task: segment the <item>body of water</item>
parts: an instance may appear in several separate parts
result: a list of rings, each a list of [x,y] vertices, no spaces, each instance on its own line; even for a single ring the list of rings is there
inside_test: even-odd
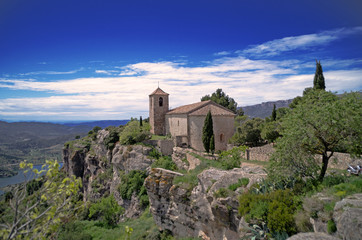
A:
[[[31,171],[24,173],[24,170],[20,170],[17,174],[17,175],[11,177],[5,178],[0,178],[0,188],[6,187],[6,186],[16,184],[21,183],[27,180],[30,180],[35,178],[35,174]],[[38,169],[40,171],[42,167],[42,163],[41,165],[34,165],[34,169]],[[5,192],[0,189],[0,195],[5,194],[3,193]],[[63,163],[59,163],[60,165],[60,169],[63,165]]]

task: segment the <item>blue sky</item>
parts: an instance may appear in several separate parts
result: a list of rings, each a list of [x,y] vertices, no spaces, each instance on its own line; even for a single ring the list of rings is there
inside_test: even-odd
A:
[[[287,1],[275,0],[171,1],[139,0],[97,1],[1,0],[0,5],[0,119],[10,121],[51,121],[74,120],[126,119],[139,116],[148,117],[148,96],[159,84],[162,89],[170,94],[170,107],[174,107],[199,101],[201,97],[221,88],[242,106],[283,99],[289,99],[302,94],[303,89],[312,85],[316,59],[321,60],[328,90],[335,92],[360,91],[362,86],[362,2],[358,0],[321,0]]]

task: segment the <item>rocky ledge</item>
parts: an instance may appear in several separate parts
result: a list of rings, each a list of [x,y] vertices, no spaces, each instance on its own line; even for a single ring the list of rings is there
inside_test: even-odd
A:
[[[174,178],[181,175],[179,173],[161,169],[152,169],[150,175],[146,178],[145,183],[150,202],[150,210],[158,226],[165,230],[169,230],[175,235],[181,237],[200,237],[204,239],[239,239],[241,235],[246,233],[241,231],[241,220],[238,214],[238,202],[236,196],[220,197],[216,197],[215,192],[222,188],[227,188],[232,184],[237,183],[240,178],[248,178],[249,182],[247,186],[238,188],[236,192],[241,193],[248,187],[266,177],[266,175],[260,167],[245,167],[227,171],[210,168],[204,171],[198,175],[198,185],[192,189],[186,189],[173,183]]]

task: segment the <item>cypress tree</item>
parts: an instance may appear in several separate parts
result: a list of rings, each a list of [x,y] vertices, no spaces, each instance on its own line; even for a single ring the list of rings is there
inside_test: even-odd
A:
[[[214,154],[215,146],[214,135],[212,135],[210,141],[210,150],[212,154]]]
[[[141,115],[140,117],[140,127],[142,127],[143,126],[142,117]]]
[[[274,103],[272,114],[272,121],[276,121],[276,107]]]
[[[210,147],[210,143],[211,139],[214,134],[213,133],[213,122],[212,120],[211,111],[209,111],[205,119],[203,128],[202,137],[202,141],[206,152],[209,153]]]
[[[314,89],[325,90],[325,80],[323,74],[322,66],[321,66],[320,62],[316,61],[316,70],[314,78],[313,87]]]

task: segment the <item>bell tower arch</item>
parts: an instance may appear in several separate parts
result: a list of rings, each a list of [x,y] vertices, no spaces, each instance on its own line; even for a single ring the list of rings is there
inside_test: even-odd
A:
[[[149,95],[149,120],[151,128],[151,133],[158,135],[165,135],[165,115],[169,110],[169,94],[165,92],[161,89],[158,87],[156,90]]]

